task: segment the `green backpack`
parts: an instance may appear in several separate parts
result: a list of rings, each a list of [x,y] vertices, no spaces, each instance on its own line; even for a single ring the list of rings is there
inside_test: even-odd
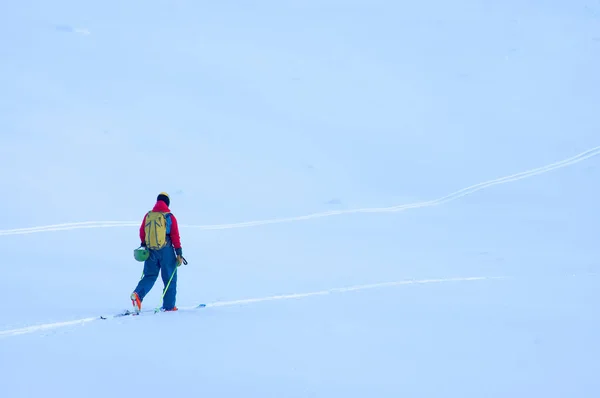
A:
[[[147,214],[145,224],[145,241],[147,249],[159,250],[166,246],[167,242],[167,221],[166,217],[168,213],[150,211]]]

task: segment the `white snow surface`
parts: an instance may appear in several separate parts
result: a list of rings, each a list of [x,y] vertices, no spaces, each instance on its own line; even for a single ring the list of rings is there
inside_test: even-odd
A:
[[[599,192],[600,130],[600,1],[448,1],[406,2],[375,0],[251,1],[90,2],[30,0],[3,4],[0,14],[0,158],[0,269],[3,303],[0,319],[0,397],[331,397],[590,398],[600,396]],[[180,222],[184,255],[190,263],[178,269],[177,313],[145,313],[136,317],[110,318],[130,306],[129,296],[142,274],[142,265],[133,259],[141,220],[162,190],[171,193],[171,209]],[[144,309],[159,307],[162,285],[160,278],[144,302]]]

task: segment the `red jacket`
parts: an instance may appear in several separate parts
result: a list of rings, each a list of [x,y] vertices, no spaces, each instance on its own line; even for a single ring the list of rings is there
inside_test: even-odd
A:
[[[170,231],[169,235],[175,249],[181,249],[181,245],[178,224],[176,217],[171,213],[170,217],[171,223]],[[170,212],[170,210],[166,204],[166,203],[160,200],[155,205],[151,211],[158,212]],[[145,242],[145,229],[146,215],[145,215],[141,224],[139,233],[141,242]]]

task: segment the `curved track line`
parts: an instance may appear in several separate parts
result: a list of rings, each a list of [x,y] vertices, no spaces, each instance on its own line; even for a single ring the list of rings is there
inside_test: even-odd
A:
[[[405,285],[456,282],[478,281],[498,279],[504,279],[504,277],[457,277],[455,278],[415,280],[408,280],[380,283],[368,284],[304,293],[282,295],[227,301],[214,302],[206,304],[206,307],[221,307],[251,304],[261,302],[303,298],[340,293]],[[0,338],[9,337],[25,334],[60,328],[69,326],[80,325],[99,320],[99,317],[90,317],[81,319],[63,322],[50,323],[0,331]],[[180,310],[185,311],[194,310],[198,306],[191,306],[187,307],[179,307]]]
[[[593,148],[557,162],[533,169],[473,185],[437,199],[409,204],[387,207],[354,209],[322,212],[301,216],[225,224],[207,225],[192,225],[182,224],[181,227],[193,228],[205,230],[212,230],[242,228],[272,224],[293,222],[344,214],[398,212],[416,208],[431,207],[453,201],[473,193],[493,186],[516,181],[542,174],[578,163],[593,157],[600,155],[600,145]],[[85,222],[68,223],[34,227],[0,230],[0,236],[62,231],[78,229],[126,227],[139,227],[139,222],[129,221],[89,221]]]

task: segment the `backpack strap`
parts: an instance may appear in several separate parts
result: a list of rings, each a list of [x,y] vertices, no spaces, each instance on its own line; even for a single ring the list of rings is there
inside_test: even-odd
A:
[[[169,212],[165,212],[164,214],[166,222],[166,232],[167,236],[170,234],[171,230],[172,221],[170,215],[171,217],[171,213]]]

